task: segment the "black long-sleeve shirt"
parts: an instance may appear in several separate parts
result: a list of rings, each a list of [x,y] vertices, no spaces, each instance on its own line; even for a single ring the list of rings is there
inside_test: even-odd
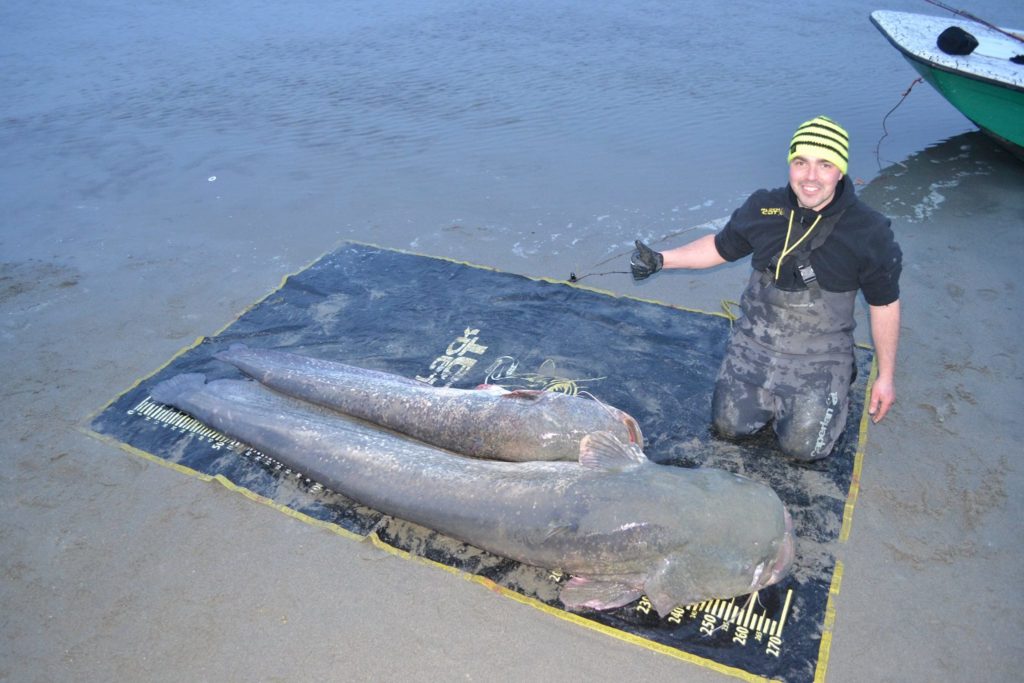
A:
[[[810,262],[820,286],[827,291],[842,292],[861,289],[868,304],[878,306],[890,304],[899,298],[899,279],[902,268],[902,255],[887,218],[859,200],[847,175],[837,186],[836,198],[820,212],[823,220],[841,212],[841,216],[825,242],[810,253]],[[771,190],[758,190],[734,213],[725,227],[715,236],[715,245],[720,255],[728,261],[735,261],[752,253],[752,267],[759,271],[767,269],[784,248],[791,211],[796,211],[790,242],[791,246],[813,224],[818,212],[800,207],[792,190],[788,186]],[[782,268],[795,268],[797,252],[783,260]]]

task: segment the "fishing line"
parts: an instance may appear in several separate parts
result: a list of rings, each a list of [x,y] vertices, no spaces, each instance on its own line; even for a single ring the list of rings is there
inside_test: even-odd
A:
[[[879,171],[883,170],[882,169],[880,158],[880,147],[882,142],[889,133],[887,129],[886,122],[889,117],[906,99],[914,87],[924,81],[920,76],[914,80],[903,94],[898,103],[886,113],[882,120],[882,125],[884,133],[876,145],[876,163],[878,163]]]
[[[666,234],[659,238],[650,242],[650,244],[657,244],[692,231],[700,229],[711,229],[718,230],[724,225],[727,219],[720,218],[670,233]],[[591,276],[602,276],[612,274],[631,274],[631,271],[603,271],[605,272],[587,273],[581,275],[571,272],[568,281],[574,283]],[[593,264],[590,268],[597,268],[615,259],[624,257],[632,253],[633,249],[631,248],[625,251],[616,252],[603,260]]]
[[[733,308],[740,306],[739,302],[732,300],[723,299],[720,303],[723,314],[730,320],[730,328],[734,322],[739,319],[739,315]]]
[[[591,273],[586,273],[586,274],[577,276],[575,272],[571,272],[569,278],[569,282],[575,283],[588,277],[595,276],[602,276],[612,274],[630,274],[630,271],[603,271],[605,272]]]
[[[1003,29],[977,16],[965,11],[947,5],[937,0],[926,0],[928,3],[933,5],[969,20],[976,22],[988,28],[1020,42],[1024,43],[1024,37]]]

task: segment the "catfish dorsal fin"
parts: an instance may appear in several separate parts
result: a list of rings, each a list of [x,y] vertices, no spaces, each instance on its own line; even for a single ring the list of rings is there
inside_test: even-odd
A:
[[[610,432],[601,431],[589,434],[581,438],[579,462],[586,468],[611,471],[620,471],[648,462],[647,458],[639,446],[635,444],[625,444]]]
[[[502,395],[502,398],[515,400],[528,401],[534,401],[539,399],[546,393],[540,390],[522,389],[516,389]]]

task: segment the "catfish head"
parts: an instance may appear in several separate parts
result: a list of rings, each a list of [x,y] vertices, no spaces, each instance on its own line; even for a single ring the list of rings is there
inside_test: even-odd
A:
[[[675,608],[713,598],[725,599],[761,590],[779,582],[788,575],[795,556],[795,543],[790,514],[783,508],[785,528],[781,538],[767,545],[763,554],[758,547],[748,547],[745,551],[739,548],[731,553],[731,559],[726,560],[721,550],[705,554],[673,553],[665,557],[660,566],[644,581],[644,593],[660,616],[664,616]]]
[[[666,615],[676,607],[716,598],[726,599],[754,592],[781,581],[788,573],[796,554],[792,519],[775,492],[765,484],[720,469],[706,468],[683,468],[656,464],[647,459],[635,444],[624,444],[609,433],[586,436],[581,447],[580,463],[586,467],[602,469],[608,473],[608,488],[622,493],[614,508],[629,510],[627,518],[618,518],[619,525],[629,531],[629,543],[619,543],[617,563],[606,562],[592,573],[577,571],[561,589],[560,598],[567,608],[609,609],[624,605],[645,594],[659,615]]]

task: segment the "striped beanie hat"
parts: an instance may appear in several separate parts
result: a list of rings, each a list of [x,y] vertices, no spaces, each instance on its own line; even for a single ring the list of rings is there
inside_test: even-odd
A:
[[[803,154],[828,160],[834,164],[846,175],[848,165],[849,141],[847,132],[836,122],[826,116],[818,116],[798,126],[789,148],[788,162],[792,162],[794,158]]]

